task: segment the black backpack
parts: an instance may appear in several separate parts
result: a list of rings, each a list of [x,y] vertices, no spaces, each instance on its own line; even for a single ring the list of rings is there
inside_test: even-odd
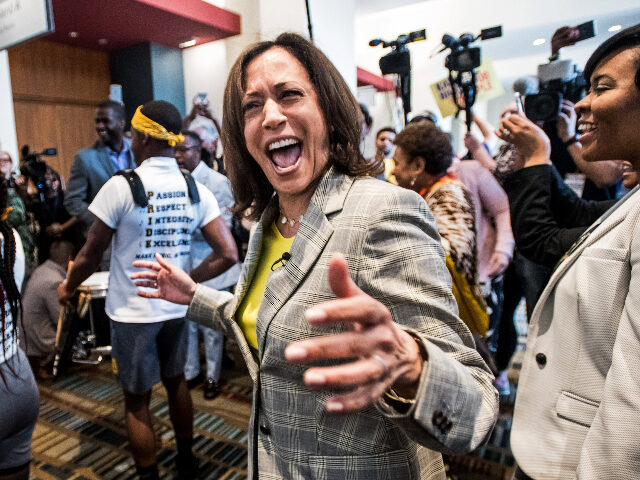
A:
[[[141,179],[133,169],[125,169],[117,172],[114,174],[122,176],[127,180],[135,203],[141,207],[148,207],[148,199]],[[180,169],[181,172],[186,182],[189,198],[193,204],[199,203],[200,199],[195,180],[188,171],[184,169]]]

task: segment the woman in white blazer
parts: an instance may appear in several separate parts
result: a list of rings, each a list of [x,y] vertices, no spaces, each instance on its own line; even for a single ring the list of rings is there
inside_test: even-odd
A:
[[[511,445],[519,467],[515,478],[554,479],[635,479],[640,478],[640,320],[640,191],[636,188],[596,220],[573,245],[559,262],[534,310],[529,328],[527,348],[520,378],[514,416]],[[620,159],[630,161],[636,171],[640,170],[640,24],[610,38],[597,49],[586,64],[584,74],[590,86],[589,94],[576,105],[583,158],[588,161]],[[532,192],[545,192],[552,177],[547,144],[541,136],[536,140],[536,127],[519,116],[501,121],[500,135],[526,152],[525,168]],[[542,195],[525,202],[526,210],[518,213],[536,219],[536,227],[559,245],[575,230],[570,220],[594,205],[573,203],[571,213],[558,207],[563,198],[549,194],[546,198]]]

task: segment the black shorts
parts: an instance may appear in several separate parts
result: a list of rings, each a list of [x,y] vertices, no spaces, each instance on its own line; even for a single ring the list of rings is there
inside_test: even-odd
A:
[[[112,360],[113,371],[123,389],[127,392],[135,394],[143,394],[149,392],[153,386],[163,378],[173,378],[183,374],[186,359],[187,341],[187,326],[184,317],[155,323],[124,323],[111,320],[110,324],[111,328]]]

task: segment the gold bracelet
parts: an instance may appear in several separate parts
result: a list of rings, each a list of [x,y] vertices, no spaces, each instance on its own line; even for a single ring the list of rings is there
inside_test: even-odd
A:
[[[400,396],[394,389],[390,388],[389,389],[385,394],[384,394],[387,398],[396,402],[398,402],[405,405],[413,405],[415,402],[415,398],[413,399],[408,399]]]
[[[411,399],[408,399],[399,395],[393,388],[389,388],[384,394],[386,398],[399,403],[407,407],[411,405],[415,404],[415,398]],[[423,361],[427,361],[428,355],[425,348],[421,337],[415,333],[410,331],[405,331],[416,343],[418,347],[419,353]]]

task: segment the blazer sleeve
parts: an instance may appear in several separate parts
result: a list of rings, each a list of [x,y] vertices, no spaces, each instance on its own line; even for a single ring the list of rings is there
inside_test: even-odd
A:
[[[382,302],[388,307],[395,322],[416,333],[421,338],[429,359],[424,364],[415,405],[402,415],[381,400],[377,406],[388,419],[400,425],[413,440],[429,448],[446,453],[464,453],[474,449],[486,440],[495,423],[498,402],[497,393],[492,384],[493,377],[475,349],[470,332],[457,315],[457,308],[451,289],[451,281],[434,219],[422,198],[410,191],[397,189],[395,195],[382,197],[386,202],[372,215],[362,250],[356,281],[363,291]],[[441,420],[451,428],[441,430]]]
[[[89,193],[89,180],[82,153],[77,153],[74,159],[74,162],[72,166],[63,204],[67,211],[70,215],[79,217],[83,224],[87,227],[91,225],[95,217],[88,210],[89,205],[88,201]]]
[[[586,201],[577,196],[563,181],[554,167],[549,165],[540,165],[522,169],[508,176],[504,184],[510,203],[512,228],[518,250],[526,257],[537,263],[553,267],[570,247],[591,224],[615,202],[606,201],[602,202]]]
[[[631,235],[631,245],[629,261],[630,273],[628,288],[613,346],[611,365],[607,373],[601,400],[582,447],[576,475],[578,479],[637,478],[640,470],[640,458],[637,439],[640,428],[640,384],[637,371],[640,354],[640,219],[636,218],[636,222]]]
[[[228,335],[233,336],[232,332],[228,332],[229,322],[225,320],[233,317],[232,304],[233,294],[229,292],[216,290],[206,286],[198,284],[193,298],[187,310],[186,318],[201,325],[218,330],[222,330]]]

